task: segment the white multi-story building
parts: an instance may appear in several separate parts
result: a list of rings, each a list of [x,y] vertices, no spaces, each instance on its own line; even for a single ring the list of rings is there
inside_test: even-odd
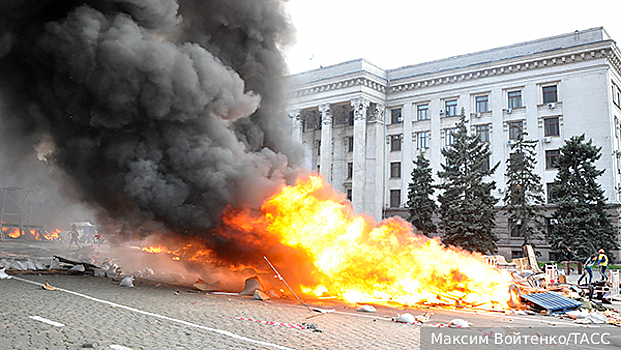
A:
[[[611,206],[615,227],[619,227],[619,203],[621,195],[621,153],[620,149],[621,87],[621,52],[602,27],[562,35],[390,70],[380,68],[363,59],[356,60],[298,74],[287,77],[293,135],[306,145],[308,152],[307,165],[322,174],[336,189],[347,193],[357,213],[367,212],[377,220],[394,215],[407,215],[405,204],[414,160],[421,151],[429,159],[435,175],[442,161],[441,148],[452,142],[450,132],[458,121],[461,110],[465,110],[471,132],[479,134],[484,142],[489,142],[492,150],[490,164],[501,163],[493,178],[498,184],[497,197],[501,199],[506,185],[505,173],[510,144],[522,129],[528,133],[528,138],[538,140],[538,162],[535,170],[542,177],[546,191],[558,172],[551,166],[566,138],[583,134],[601,149],[602,156],[595,166],[606,171],[599,179]],[[496,231],[500,238],[499,251],[507,257],[519,254],[522,238],[511,236],[507,217],[498,214]],[[540,245],[545,260],[548,252],[544,245]]]

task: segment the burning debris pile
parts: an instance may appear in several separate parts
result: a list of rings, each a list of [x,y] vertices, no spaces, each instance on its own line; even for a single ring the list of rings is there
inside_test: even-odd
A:
[[[247,211],[226,215],[224,220],[226,225],[248,236],[257,236],[275,237],[285,246],[299,251],[299,259],[287,262],[296,266],[312,266],[313,270],[308,276],[300,276],[299,283],[303,292],[321,297],[324,292],[350,302],[394,302],[402,304],[412,304],[423,301],[445,303],[459,302],[465,305],[478,305],[498,303],[504,305],[509,298],[508,289],[511,282],[511,276],[486,265],[481,256],[442,245],[438,240],[414,235],[409,224],[397,218],[388,219],[379,224],[364,216],[354,214],[350,204],[339,194],[335,192],[319,177],[313,176],[304,179],[300,179],[295,186],[288,186],[262,204],[260,214]]]
[[[60,237],[61,230],[57,229],[50,231],[46,229],[42,228],[29,228],[25,229],[21,227],[11,227],[2,222],[2,233],[1,237],[5,238],[7,237],[13,239],[30,239],[34,240],[57,241],[61,241],[61,235]],[[16,224],[11,226],[17,226]]]
[[[239,246],[254,254],[265,254],[271,258],[291,283],[295,292],[310,298],[331,297],[351,303],[367,303],[411,305],[416,303],[443,304],[505,308],[509,299],[509,285],[513,282],[508,271],[497,270],[486,264],[482,256],[442,245],[439,240],[413,234],[411,226],[403,220],[392,218],[378,224],[368,217],[354,214],[350,204],[318,176],[299,179],[295,186],[283,186],[280,191],[265,201],[259,210],[245,209],[232,209],[223,216],[223,223],[217,234],[240,242]],[[190,244],[172,250],[160,244],[144,247],[144,253],[168,255],[170,260],[218,263],[217,256],[213,251]],[[247,258],[244,265],[235,266],[239,270],[249,268],[265,274],[271,273],[260,255],[259,259]]]

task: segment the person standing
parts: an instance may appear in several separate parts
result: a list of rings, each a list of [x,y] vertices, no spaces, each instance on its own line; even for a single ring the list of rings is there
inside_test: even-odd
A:
[[[600,269],[599,271],[601,276],[601,281],[605,283],[608,279],[606,272],[609,262],[609,260],[605,253],[604,249],[600,249],[599,252],[597,264]]]
[[[592,268],[596,261],[597,257],[596,255],[591,255],[593,256],[588,257],[585,263],[584,267],[584,271],[582,275],[579,279],[577,283],[579,285],[581,284],[581,280],[584,278],[588,275],[588,285],[591,285],[593,276]]]
[[[78,249],[80,248],[79,243],[79,237],[76,225],[74,223],[71,227],[70,236],[70,240],[68,248],[71,248],[71,246],[74,242]]]

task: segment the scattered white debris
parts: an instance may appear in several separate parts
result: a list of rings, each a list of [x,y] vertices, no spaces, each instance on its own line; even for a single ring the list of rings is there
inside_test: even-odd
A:
[[[120,286],[123,287],[134,287],[133,280],[134,282],[134,276],[125,276],[120,283]]]
[[[367,312],[372,313],[376,312],[376,308],[371,305],[361,305],[357,310],[357,311],[362,312]]]
[[[75,265],[69,270],[71,271],[84,272],[85,270],[85,269],[84,265],[80,264],[76,265]]]
[[[396,322],[411,324],[415,323],[416,321],[415,317],[411,314],[410,313],[407,313],[400,315],[396,318]]]
[[[109,346],[111,348],[117,350],[131,350],[133,349],[120,345],[113,344]]]
[[[607,319],[608,318],[604,315],[598,312],[591,312],[584,318],[578,319],[574,321],[575,323],[584,324],[602,324],[606,323]]]
[[[52,258],[50,262],[49,270],[56,270],[60,268],[60,263],[58,259],[56,258]]]
[[[39,261],[35,261],[34,264],[35,265],[35,269],[41,271],[41,270],[45,270],[47,269],[45,265],[41,262]]]
[[[25,271],[26,269],[26,264],[25,264],[20,261],[16,261],[18,260],[12,262],[10,268],[8,269],[20,271]]]
[[[581,310],[575,310],[571,311],[567,311],[566,314],[566,315],[573,319],[581,319],[585,318],[589,315],[588,311],[584,310],[580,311]]]
[[[449,327],[470,327],[472,324],[473,323],[462,319],[454,319],[449,322]]]
[[[0,270],[0,280],[5,279],[9,279],[13,277],[5,273],[5,269],[7,268],[3,268],[1,269]]]
[[[259,290],[255,290],[255,292],[253,296],[253,299],[258,300],[268,300],[269,298],[269,296],[261,291]]]
[[[316,308],[312,308],[312,311],[318,312],[322,314],[331,313],[337,311],[334,309],[324,309]]]

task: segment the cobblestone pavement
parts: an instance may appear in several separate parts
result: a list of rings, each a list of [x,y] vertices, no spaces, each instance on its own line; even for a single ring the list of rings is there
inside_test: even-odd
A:
[[[498,313],[478,313],[455,310],[405,310],[379,307],[375,314],[362,313],[343,305],[321,305],[323,309],[334,308],[335,312],[321,315],[289,300],[276,300],[258,301],[246,296],[218,295],[199,292],[185,288],[138,281],[135,288],[121,288],[118,282],[105,278],[92,276],[19,274],[8,280],[0,280],[0,349],[138,349],[420,349],[420,326],[395,323],[390,319],[407,312],[416,315],[431,312],[431,323],[446,323],[455,318],[467,319],[478,329],[507,326],[516,327],[524,326],[549,327],[551,323],[561,326],[576,326],[568,321],[551,317],[506,315]],[[292,324],[315,323],[321,332],[237,319],[233,317]],[[60,290],[45,290],[40,285],[46,282]],[[428,345],[423,340],[423,350]]]

